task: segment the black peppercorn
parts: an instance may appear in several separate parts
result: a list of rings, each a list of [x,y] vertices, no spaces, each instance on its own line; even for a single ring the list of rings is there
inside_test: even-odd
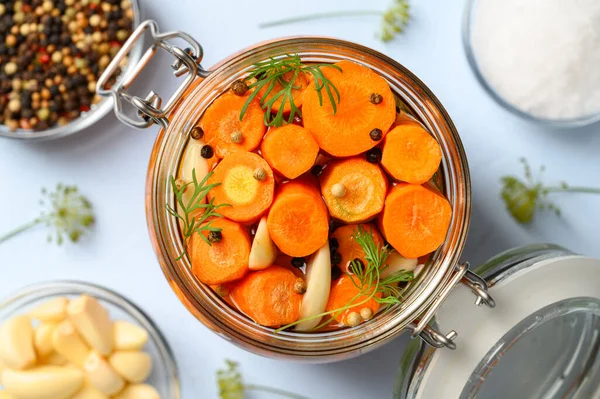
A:
[[[370,138],[374,141],[380,141],[383,137],[382,129],[376,128],[370,131]]]
[[[208,235],[208,241],[212,243],[217,243],[221,241],[222,239],[222,235],[221,231],[210,231]]]
[[[339,265],[340,261],[341,263],[342,258],[341,254],[337,251],[332,251],[331,254],[331,263],[335,265]]]
[[[296,268],[300,268],[304,266],[306,263],[306,259],[303,257],[295,257],[291,259],[291,265]]]
[[[337,251],[339,248],[339,243],[337,239],[335,238],[330,238],[329,241],[330,251]]]
[[[329,230],[330,235],[332,233],[339,227],[339,223],[338,222],[334,220],[330,220],[328,226],[329,224]]]
[[[371,103],[376,105],[380,104],[383,100],[383,96],[377,93],[372,93],[370,96],[370,101]]]
[[[396,113],[400,113],[401,111],[400,107],[398,106],[396,106]]]
[[[214,153],[213,148],[209,145],[204,145],[201,149],[201,156],[206,159],[209,159],[213,157]]]
[[[247,84],[242,80],[237,80],[232,83],[231,88],[231,89],[235,95],[241,96],[245,94],[248,90],[249,88]]]
[[[310,170],[313,175],[317,177],[321,176],[321,175],[323,171],[323,167],[320,165],[314,165]]]
[[[204,134],[204,132],[202,128],[198,126],[196,126],[191,130],[190,134],[191,138],[195,140],[199,140],[203,138]]]
[[[342,272],[338,265],[334,266],[333,266],[331,270],[331,278],[332,280],[336,280],[340,278],[342,274]]]
[[[376,164],[380,162],[382,157],[382,151],[379,147],[374,147],[366,152],[366,160],[371,163]]]

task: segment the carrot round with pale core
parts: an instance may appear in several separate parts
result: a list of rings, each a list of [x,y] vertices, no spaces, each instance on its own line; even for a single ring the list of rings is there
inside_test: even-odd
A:
[[[373,239],[376,245],[380,247],[384,245],[384,242],[376,227],[371,224],[352,224],[338,227],[330,237],[337,240],[338,244],[338,251],[341,256],[341,260],[339,266],[343,271],[349,271],[349,263],[355,259],[360,259],[366,267],[367,263],[368,265],[363,248],[355,241],[354,236],[357,232],[359,227],[363,228],[365,232],[372,233]]]
[[[353,312],[360,313],[363,308],[369,308],[374,315],[379,309],[380,305],[375,299],[369,298],[370,294],[366,289],[361,294],[361,283],[356,276],[344,275],[333,283],[330,291],[329,298],[326,308],[327,312],[343,308],[349,305],[354,305],[345,310],[331,314],[329,317],[334,318],[338,323],[346,324],[346,316]],[[376,293],[374,296],[381,297],[382,293]]]
[[[226,92],[220,96],[207,108],[201,121],[201,126],[204,131],[204,138],[207,143],[212,146],[217,157],[221,158],[235,151],[252,151],[258,147],[265,132],[266,128],[263,122],[264,114],[257,99],[251,101],[241,121],[240,117],[241,111],[250,93],[240,96],[236,95],[231,92]],[[241,137],[235,137],[241,132]]]
[[[403,183],[393,188],[387,196],[385,206],[379,218],[380,231],[391,245],[395,249],[403,256],[407,258],[417,258],[434,251],[443,243],[447,234],[452,215],[451,206],[447,199],[431,190],[422,186]]]
[[[438,169],[442,158],[442,152],[439,143],[424,129],[420,125],[413,123],[411,124],[407,123],[398,126],[391,130],[386,136],[383,143],[383,147],[381,165],[391,176],[398,180],[409,183],[418,184],[422,184],[428,181]]]
[[[313,166],[319,152],[319,147],[318,145],[308,130],[300,126],[292,124],[289,124],[282,127],[270,129],[264,138],[261,145],[261,153],[263,157],[275,171],[289,179],[294,179],[306,172]]]
[[[209,200],[214,198],[215,204],[226,204],[230,205],[219,208],[219,213],[232,220],[245,223],[254,221],[269,208],[273,200],[275,183],[272,170],[266,161],[257,154],[248,152],[235,152],[226,156],[216,167],[213,174],[208,180],[208,184],[222,183],[209,191]]]
[[[342,70],[331,67],[320,68],[325,77],[331,81],[339,93],[339,102],[334,113],[333,107],[324,89],[322,91],[322,99],[320,99],[314,82],[309,85],[304,94],[303,117],[304,127],[310,131],[322,149],[333,156],[342,157],[357,155],[368,150],[378,144],[379,140],[374,140],[371,133],[375,128],[379,130],[382,138],[387,133],[396,117],[394,96],[387,82],[379,75],[367,67],[348,61],[342,61],[334,64]],[[377,96],[377,101],[373,101],[373,96]],[[334,98],[337,102],[337,95],[333,93]]]
[[[274,265],[264,270],[251,272],[243,280],[231,285],[230,296],[236,306],[245,314],[257,323],[264,326],[277,327],[297,321],[300,315],[302,296],[294,291],[294,286],[298,278],[293,272],[282,267]]]
[[[378,214],[383,209],[387,187],[387,179],[380,167],[367,161],[362,156],[330,162],[325,169],[320,179],[322,195],[332,217],[339,219],[347,223],[359,223],[369,220]]]
[[[299,72],[294,81],[293,87],[291,91],[294,105],[299,109],[302,105],[305,91],[309,83],[309,80],[307,76],[304,72]],[[269,101],[276,94],[282,91],[283,87],[279,81],[276,81],[270,91],[268,95],[264,96],[269,86],[270,85],[266,85],[259,91],[258,96],[263,104]],[[272,105],[272,111],[278,112],[282,104],[282,97],[280,97],[274,101]],[[287,72],[282,77],[284,81],[289,83],[294,76],[294,72]],[[283,105],[283,112],[290,112],[292,108],[288,100]]]
[[[270,209],[267,219],[267,226],[270,237],[279,249],[288,256],[299,257],[308,256],[324,245],[328,238],[328,216],[327,209],[316,188],[304,182],[293,181],[282,185]]]
[[[217,228],[221,228],[221,240],[217,242],[207,243],[198,233],[193,235],[190,244],[189,254],[192,265],[192,273],[202,282],[210,285],[214,285],[226,283],[237,280],[243,277],[248,270],[248,261],[250,250],[250,238],[246,228],[237,223],[223,218],[214,218],[210,226]],[[204,236],[208,237],[208,232],[203,232]]]

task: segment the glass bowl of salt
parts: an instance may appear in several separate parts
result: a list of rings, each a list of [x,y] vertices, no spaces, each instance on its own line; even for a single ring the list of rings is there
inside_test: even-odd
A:
[[[540,124],[555,127],[579,127],[600,121],[600,2],[596,0],[582,0],[575,2],[565,2],[561,0],[468,0],[463,23],[463,42],[468,62],[481,85],[500,105],[517,115]]]

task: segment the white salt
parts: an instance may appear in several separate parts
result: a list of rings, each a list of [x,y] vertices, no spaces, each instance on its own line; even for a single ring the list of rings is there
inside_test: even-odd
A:
[[[600,113],[600,0],[478,0],[472,15],[471,41],[476,61],[482,74],[491,86],[504,100],[520,110],[540,118],[558,120],[572,119]]]

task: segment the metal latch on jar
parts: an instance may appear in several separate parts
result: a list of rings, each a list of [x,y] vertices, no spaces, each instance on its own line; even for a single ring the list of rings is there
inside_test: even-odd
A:
[[[197,76],[202,77],[208,76],[209,72],[203,69],[200,63],[203,57],[203,50],[199,43],[190,36],[182,32],[173,32],[159,33],[157,22],[148,19],[136,29],[125,43],[100,77],[97,84],[97,93],[104,97],[114,97],[114,112],[120,121],[132,127],[139,128],[146,128],[157,122],[166,128],[168,124],[167,116]],[[152,91],[144,98],[130,94],[128,90],[133,82],[155,55],[159,48],[176,57],[172,67],[177,77],[187,74],[185,79],[168,100],[162,108],[162,98]],[[109,81],[116,73],[121,63],[136,44],[149,29],[153,41],[136,66],[130,72],[111,87],[107,87]],[[176,38],[184,39],[191,47],[187,51],[172,45],[167,41]],[[123,99],[131,104],[139,113],[136,119],[132,117],[123,111]]]
[[[485,280],[473,272],[469,270],[469,265],[466,261],[465,263],[457,265],[455,274],[441,292],[434,302],[417,322],[413,323],[410,327],[412,331],[411,335],[413,338],[419,336],[423,341],[432,346],[438,348],[448,348],[452,350],[456,349],[456,345],[454,341],[458,335],[457,331],[453,330],[446,334],[440,332],[430,325],[431,321],[440,307],[451,291],[459,282],[466,285],[473,293],[476,297],[475,305],[480,306],[485,305],[491,308],[495,307],[496,303],[489,293],[487,284]]]

